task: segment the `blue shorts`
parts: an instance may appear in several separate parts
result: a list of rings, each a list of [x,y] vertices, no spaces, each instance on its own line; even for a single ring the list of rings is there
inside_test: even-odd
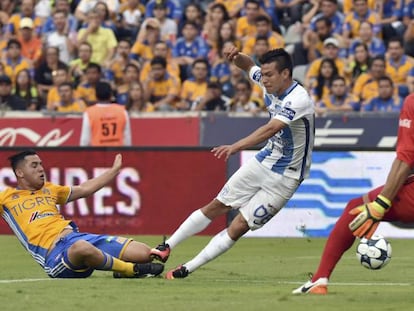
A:
[[[65,236],[58,241],[46,259],[44,270],[51,278],[85,278],[89,276],[93,273],[94,269],[86,266],[80,267],[76,267],[71,264],[68,258],[68,250],[72,244],[79,240],[87,241],[102,251],[116,258],[120,258],[125,248],[133,240],[131,239],[115,236],[74,232]]]

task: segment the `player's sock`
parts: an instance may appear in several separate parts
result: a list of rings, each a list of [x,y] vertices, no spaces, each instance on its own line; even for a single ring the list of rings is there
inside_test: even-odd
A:
[[[353,245],[355,238],[348,226],[355,216],[349,214],[349,211],[354,208],[363,204],[362,196],[350,201],[343,212],[341,216],[338,220],[329,236],[324,249],[318,269],[312,278],[312,282],[314,282],[320,278],[329,278],[336,265],[346,250],[347,250]]]
[[[225,229],[213,237],[203,250],[195,257],[190,261],[182,265],[185,266],[190,273],[194,271],[201,266],[212,260],[225,252],[229,249],[234,245],[236,241],[232,240],[229,236],[226,229]]]
[[[164,242],[172,249],[181,242],[191,236],[204,230],[211,222],[209,218],[204,215],[200,209],[198,209],[191,214],[181,225],[173,234],[170,238]]]
[[[134,274],[134,263],[124,261],[114,257],[102,251],[104,258],[101,264],[95,268],[98,270],[101,270],[119,272],[127,276],[133,276]]]

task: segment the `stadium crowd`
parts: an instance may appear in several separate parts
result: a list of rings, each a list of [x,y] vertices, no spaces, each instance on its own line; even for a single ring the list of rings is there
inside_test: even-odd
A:
[[[265,110],[261,90],[250,83],[243,72],[223,57],[223,49],[231,43],[258,62],[261,56],[270,49],[285,48],[292,56],[295,66],[294,75],[311,93],[315,101],[317,114],[323,114],[328,111],[400,111],[403,99],[414,90],[414,0],[202,0],[198,1],[180,0],[0,0],[0,21],[2,29],[0,39],[0,109],[21,110],[41,110],[63,112],[81,112],[96,102],[95,85],[101,81],[109,81],[114,95],[113,101],[124,106],[128,112],[189,111],[213,110],[258,113]]]

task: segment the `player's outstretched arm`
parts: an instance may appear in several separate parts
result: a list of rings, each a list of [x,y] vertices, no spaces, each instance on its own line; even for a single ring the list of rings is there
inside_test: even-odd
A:
[[[255,65],[253,59],[249,56],[240,52],[235,46],[229,46],[225,48],[224,52],[224,56],[231,62],[232,62],[238,67],[248,73],[250,71],[251,67]]]
[[[80,185],[72,187],[72,192],[68,200],[68,202],[81,198],[86,197],[94,193],[106,185],[110,182],[116,177],[120,170],[122,166],[122,154],[117,154],[114,160],[112,167],[108,170],[99,176],[88,180]]]

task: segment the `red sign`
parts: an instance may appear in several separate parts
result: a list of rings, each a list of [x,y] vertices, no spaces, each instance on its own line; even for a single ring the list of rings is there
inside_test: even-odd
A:
[[[80,117],[42,117],[38,118],[6,118],[0,119],[0,146],[36,146],[41,147],[46,146],[50,147],[57,146],[79,146],[82,122]],[[179,118],[131,118],[131,122],[132,142],[133,146],[199,146],[200,134],[199,130],[200,126],[200,119],[197,117],[181,117]]]
[[[83,232],[105,233],[112,234],[145,234],[168,235],[172,233],[190,213],[206,204],[213,199],[224,184],[226,177],[226,162],[216,159],[208,150],[168,151],[149,151],[130,150],[121,152],[123,156],[123,168],[114,181],[87,199],[81,199],[61,207],[62,214],[68,219],[73,219]],[[47,172],[48,180],[57,184],[74,185],[81,183],[100,174],[111,166],[116,153],[115,151],[106,152],[81,149],[64,151],[43,149],[39,153]],[[15,177],[7,162],[7,158],[15,151],[3,151],[3,155],[0,160],[0,189],[4,189],[5,185],[15,185]],[[225,217],[221,217],[210,225],[202,234],[213,234],[225,227]],[[0,224],[0,233],[11,233],[7,225],[3,220]]]

